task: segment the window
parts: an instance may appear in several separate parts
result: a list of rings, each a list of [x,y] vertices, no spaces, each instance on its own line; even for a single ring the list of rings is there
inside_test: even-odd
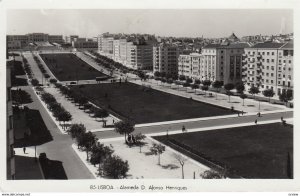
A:
[[[262,52],[262,55],[265,55],[265,52]]]
[[[271,73],[271,77],[275,76],[273,75],[275,74]]]
[[[274,52],[272,52],[272,55],[274,55]]]
[[[289,60],[289,63],[291,63],[291,60]]]
[[[268,55],[271,53],[267,52],[267,56]]]
[[[266,76],[269,76],[269,73],[266,73]]]
[[[267,59],[267,63],[269,63],[269,59]]]
[[[280,85],[280,81],[278,81],[278,85]]]
[[[258,52],[258,55],[260,55],[260,52]]]
[[[279,60],[279,63],[281,63],[281,60]]]
[[[271,59],[271,62],[274,62],[274,59]]]
[[[266,69],[269,70],[269,66],[267,66]]]
[[[271,80],[271,84],[273,84],[273,80]]]

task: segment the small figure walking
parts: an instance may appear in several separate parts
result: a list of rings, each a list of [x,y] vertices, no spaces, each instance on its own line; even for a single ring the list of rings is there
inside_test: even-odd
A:
[[[240,115],[240,114],[241,113],[237,112],[239,118]]]
[[[244,114],[243,110],[241,111],[242,115]]]
[[[183,134],[186,130],[185,126],[183,124],[182,129]]]
[[[257,124],[257,118],[255,121],[255,124]]]
[[[113,120],[113,124],[115,124],[114,118]]]
[[[26,147],[23,147],[23,151],[25,155],[26,153]]]
[[[257,113],[258,117],[261,117],[261,113],[259,112]]]
[[[283,117],[281,115],[281,120],[283,123]]]

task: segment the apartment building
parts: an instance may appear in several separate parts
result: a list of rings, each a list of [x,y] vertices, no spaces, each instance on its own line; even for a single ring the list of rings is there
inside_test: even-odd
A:
[[[126,62],[125,66],[126,66],[132,69],[139,70],[152,70],[153,68],[153,47],[152,45],[142,44],[131,42],[127,42],[126,48],[127,50],[126,58]]]
[[[7,115],[6,120],[7,118],[6,139],[6,150],[7,154],[6,155],[7,175],[7,179],[10,180],[15,179],[15,167],[14,148],[14,140],[13,121],[13,112],[12,107],[11,88],[11,66],[13,62],[14,61],[7,61],[6,81],[6,110]]]
[[[103,55],[107,56],[111,58],[113,57],[113,43],[114,39],[113,35],[112,35],[108,33],[103,33],[105,34],[99,35],[98,40],[98,52]]]
[[[246,89],[250,88],[251,86],[255,86],[259,87],[261,92],[267,89],[272,89],[275,93],[275,95],[279,95],[283,91],[293,88],[293,42],[286,43],[282,43],[266,42],[264,43],[258,43],[251,47],[245,50],[243,72],[243,80],[246,84]]]
[[[163,72],[167,74],[173,75],[177,75],[178,73],[178,65],[179,49],[177,45],[175,44],[166,43],[162,43],[158,45],[153,47],[153,72],[159,71],[157,72]]]
[[[209,44],[202,48],[202,53],[201,51],[202,57],[200,64],[200,80],[209,80],[213,81],[216,80],[220,80],[221,73],[220,70],[222,70],[218,68],[219,74],[217,74],[217,49],[219,48],[220,44]]]
[[[224,42],[220,44],[209,44],[202,49],[202,58],[200,64],[200,80],[223,81],[224,84],[242,82],[242,57],[245,52],[245,48],[251,47],[248,43],[242,43],[238,42],[236,43],[228,42]]]
[[[201,54],[197,53],[190,53],[192,54],[184,55],[185,54],[179,55],[178,62],[178,75],[182,75],[188,77],[192,79],[200,79],[201,68],[200,64],[201,60],[203,57]]]
[[[92,40],[94,39],[79,38],[75,38],[72,42],[72,47],[77,48],[87,48],[94,49],[98,48],[98,43],[94,41]]]

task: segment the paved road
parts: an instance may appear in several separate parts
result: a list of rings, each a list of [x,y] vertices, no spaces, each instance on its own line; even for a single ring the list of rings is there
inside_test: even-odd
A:
[[[275,120],[280,120],[281,117],[288,118],[293,118],[293,114],[292,110],[287,112],[280,112],[267,114],[263,114],[262,117],[257,118],[257,115],[234,117],[233,117],[209,120],[201,120],[193,122],[177,123],[170,124],[164,125],[158,125],[149,127],[145,127],[137,128],[136,129],[134,133],[138,133],[140,132],[144,134],[157,133],[162,132],[166,132],[166,130],[169,130],[169,132],[181,130],[182,126],[184,125],[187,129],[202,128],[215,126],[228,125],[246,123],[253,122],[253,125],[256,118],[257,119],[259,124],[260,121]],[[96,136],[100,139],[110,138],[115,137],[119,137],[121,136],[113,131],[104,131],[102,132],[95,132]]]
[[[69,135],[61,134],[61,133],[56,125],[52,120],[49,114],[38,99],[32,88],[30,86],[22,87],[25,90],[31,95],[33,102],[27,106],[30,108],[39,110],[44,121],[53,138],[53,140],[47,143],[41,145],[37,147],[37,153],[39,154],[45,152],[50,160],[54,160],[61,161],[65,170],[68,179],[94,179],[94,177],[82,162],[74,151],[71,146],[74,142]]]

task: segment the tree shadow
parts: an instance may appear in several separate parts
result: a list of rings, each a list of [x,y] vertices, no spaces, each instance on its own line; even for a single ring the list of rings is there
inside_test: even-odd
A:
[[[180,167],[174,164],[168,164],[166,165],[162,165],[160,166],[164,169],[171,169],[169,170],[177,169]]]
[[[255,107],[255,105],[254,105],[250,104],[252,105],[247,105],[247,107]]]
[[[147,156],[151,156],[155,154],[154,153],[150,151],[146,152],[143,153]]]

